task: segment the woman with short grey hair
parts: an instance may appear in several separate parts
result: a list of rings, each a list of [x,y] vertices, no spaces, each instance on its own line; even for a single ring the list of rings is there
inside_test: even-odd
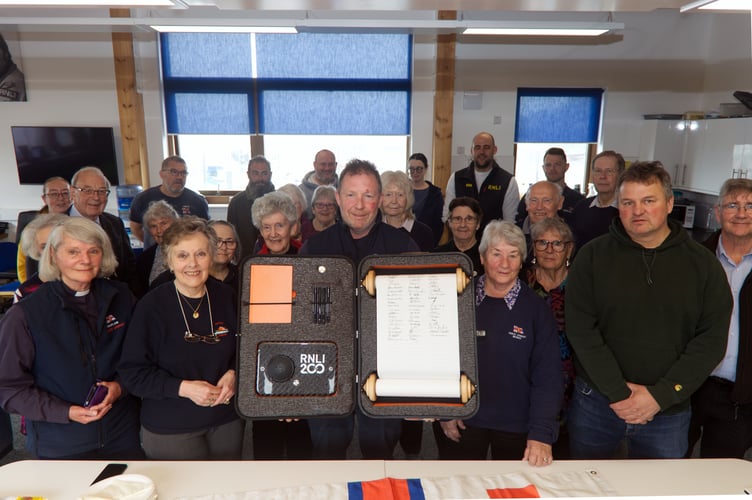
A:
[[[141,398],[141,438],[148,459],[165,460],[237,460],[241,458],[244,424],[230,404],[235,396],[236,380],[236,337],[238,333],[237,301],[233,289],[210,277],[210,270],[217,248],[217,236],[206,221],[194,216],[183,216],[165,231],[162,243],[168,266],[173,272],[174,279],[153,289],[137,303],[123,348],[122,359],[118,369],[124,384],[131,393]]]
[[[175,209],[164,200],[159,200],[151,203],[143,216],[143,227],[148,231],[155,243],[152,247],[147,248],[137,257],[134,272],[129,283],[132,291],[137,298],[143,297],[154,283],[160,283],[164,280],[155,281],[167,270],[165,254],[161,245],[163,233],[180,217]]]
[[[257,227],[264,242],[257,255],[268,255],[289,256],[298,254],[301,242],[293,237],[293,227],[298,222],[299,211],[294,201],[286,192],[276,191],[265,195],[255,201],[252,208],[253,223]],[[299,459],[311,458],[310,431],[306,420],[285,421],[269,420],[254,420],[253,425],[253,454],[255,459],[264,460]]]
[[[482,256],[488,252],[488,248],[500,243],[505,243],[514,247],[518,250],[521,255],[525,256],[527,253],[527,246],[524,234],[515,224],[489,224],[483,233],[479,247],[479,251]]]
[[[34,292],[9,309],[0,323],[0,406],[5,412],[25,415],[28,429],[27,446],[36,457],[53,459],[136,460],[145,458],[140,445],[138,400],[122,388],[117,368],[132,312],[133,298],[125,283],[103,278],[112,274],[117,264],[108,236],[99,225],[83,217],[69,217],[53,228],[41,257],[39,275],[44,283]]]
[[[294,184],[286,184],[277,189],[279,191],[288,194],[293,201],[297,212],[297,219],[292,229],[292,237],[297,240],[302,245],[305,241],[305,240],[312,235],[303,233],[303,225],[305,221],[308,221],[307,212],[307,208],[308,208],[306,196],[300,187]]]
[[[109,237],[99,225],[82,217],[68,217],[64,222],[54,228],[49,237],[40,259],[39,274],[41,281],[65,280],[67,277],[73,284],[81,280],[81,285],[87,288],[92,278],[104,278],[113,274],[118,263],[113,251]],[[74,240],[92,247],[97,247],[102,260],[96,268],[96,273],[88,280],[74,278],[76,270],[71,270],[71,276],[64,276],[58,257],[60,248],[66,240]]]
[[[304,239],[324,230],[336,223],[337,217],[336,189],[332,186],[318,186],[313,193],[311,203],[311,207],[312,219],[304,219],[302,232]]]
[[[476,328],[486,334],[477,338],[478,368],[478,385],[485,387],[481,409],[471,419],[443,421],[433,427],[441,459],[466,460],[484,460],[490,447],[493,460],[526,460],[533,466],[547,466],[553,461],[552,446],[558,435],[558,416],[563,392],[557,331],[552,313],[544,301],[519,279],[526,253],[525,237],[520,228],[508,221],[494,220],[486,226],[480,244],[481,259],[486,273],[476,280]]]
[[[293,233],[294,227],[298,222],[298,212],[292,198],[284,192],[275,191],[265,195],[255,201],[252,208],[252,221],[259,230],[263,243],[257,254],[296,254],[301,245],[300,241],[294,238]]]

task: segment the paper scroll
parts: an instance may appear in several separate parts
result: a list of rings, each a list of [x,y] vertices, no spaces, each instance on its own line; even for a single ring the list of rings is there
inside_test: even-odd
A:
[[[455,274],[441,273],[437,274],[401,274],[376,276],[377,324],[377,368],[376,395],[390,397],[413,397],[460,398],[460,371],[457,287]]]

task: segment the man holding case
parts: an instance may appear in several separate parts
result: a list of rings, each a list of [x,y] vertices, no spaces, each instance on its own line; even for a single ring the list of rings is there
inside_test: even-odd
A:
[[[336,198],[341,214],[342,221],[311,237],[301,248],[300,255],[340,255],[349,257],[357,267],[362,259],[372,254],[394,254],[419,251],[419,247],[410,237],[409,233],[382,222],[379,210],[383,196],[380,176],[374,165],[367,161],[352,159],[341,173]],[[359,442],[363,459],[390,460],[401,433],[402,423],[401,419],[370,418],[356,408],[359,433]],[[354,431],[354,415],[339,418],[309,418],[309,424],[315,459],[344,459]]]
[[[591,241],[580,250],[569,273],[566,302],[566,331],[575,353],[577,379],[569,416],[569,431],[572,456],[576,459],[605,459],[613,457],[622,442],[626,438],[628,458],[682,458],[687,451],[687,435],[690,419],[690,396],[703,382],[723,356],[733,300],[723,270],[711,253],[690,238],[678,223],[667,219],[674,205],[669,174],[656,162],[638,162],[623,173],[617,185],[619,217],[613,221],[608,234]]]

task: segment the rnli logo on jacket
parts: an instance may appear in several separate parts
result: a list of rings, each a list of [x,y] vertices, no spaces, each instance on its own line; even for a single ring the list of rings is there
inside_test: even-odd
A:
[[[121,328],[125,326],[122,322],[112,314],[108,314],[105,319],[105,324],[107,333],[110,334]]]
[[[214,335],[217,337],[222,337],[227,336],[230,332],[223,322],[215,322],[214,327]]]
[[[501,191],[501,185],[488,185],[487,188],[487,190],[492,191]]]
[[[514,325],[512,329],[513,330],[507,333],[514,339],[517,340],[522,340],[526,339],[526,335],[522,327]]]

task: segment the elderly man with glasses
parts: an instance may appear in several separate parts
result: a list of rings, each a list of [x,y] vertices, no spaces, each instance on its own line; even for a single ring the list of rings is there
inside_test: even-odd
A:
[[[690,423],[688,456],[701,435],[699,454],[701,458],[743,458],[752,444],[752,179],[732,178],[723,183],[714,213],[720,228],[703,244],[713,252],[725,271],[734,302],[724,357],[692,397],[692,415]]]
[[[115,272],[111,277],[127,283],[135,267],[135,257],[130,245],[130,239],[125,229],[124,223],[119,217],[105,212],[108,198],[111,191],[109,181],[100,169],[90,166],[81,168],[73,176],[71,184],[71,195],[73,203],[68,211],[68,215],[85,217],[100,225],[108,235],[118,262]]]
[[[144,242],[144,248],[148,248],[155,243],[148,232],[144,232],[143,221],[143,216],[151,203],[159,200],[163,200],[173,207],[180,216],[192,215],[209,220],[208,203],[202,195],[185,187],[188,172],[185,160],[178,156],[169,156],[163,160],[159,175],[162,180],[162,184],[147,189],[135,196],[132,202],[129,215],[131,232],[140,240]]]
[[[594,238],[607,233],[612,220],[618,215],[616,189],[618,178],[625,169],[625,161],[622,155],[612,150],[606,150],[596,155],[593,159],[590,178],[597,192],[596,196],[589,197],[579,202],[575,207],[571,215],[569,222],[575,235],[577,248],[579,248]]]

